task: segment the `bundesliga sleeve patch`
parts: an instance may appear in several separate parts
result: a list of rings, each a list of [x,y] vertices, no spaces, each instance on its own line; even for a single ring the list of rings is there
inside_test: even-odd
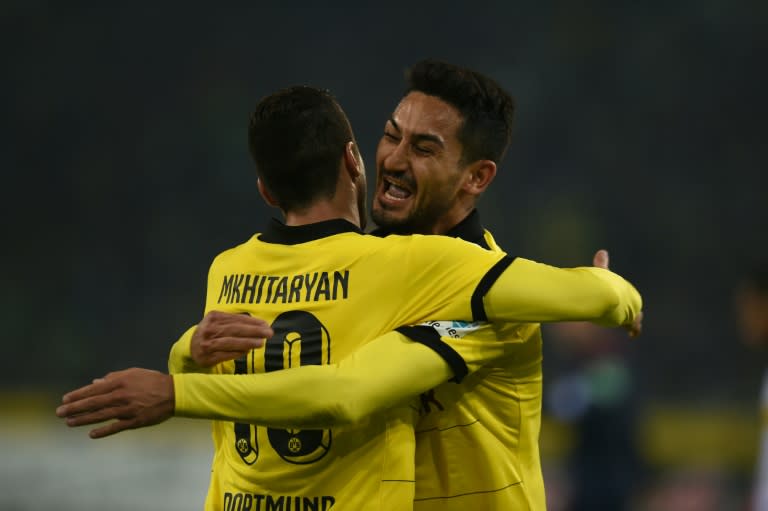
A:
[[[473,322],[459,321],[430,321],[422,323],[418,326],[423,326],[430,327],[437,331],[441,337],[449,337],[459,339],[479,329],[479,328],[486,323],[477,321]]]

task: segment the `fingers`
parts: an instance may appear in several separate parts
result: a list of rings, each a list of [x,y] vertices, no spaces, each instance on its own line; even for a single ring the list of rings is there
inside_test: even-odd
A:
[[[252,350],[261,347],[264,343],[264,339],[226,337],[221,338],[206,339],[195,341],[191,344],[192,357],[198,365],[205,367],[210,367],[218,363],[239,358],[246,355]]]
[[[208,312],[199,326],[204,329],[209,328],[213,331],[220,332],[225,335],[230,335],[260,337],[271,337],[273,332],[268,322],[259,318],[256,318],[246,314],[235,314],[216,311]]]
[[[70,418],[74,416],[84,417],[84,414],[98,410],[106,409],[113,410],[115,405],[124,404],[115,395],[111,393],[96,396],[88,397],[77,400],[71,400],[60,406],[56,410],[56,415],[61,418]],[[107,417],[99,420],[99,422],[114,417]],[[75,425],[87,424],[85,421]]]
[[[261,347],[264,343],[264,339],[259,338],[219,337],[214,339],[204,339],[199,342],[200,349],[208,353],[221,352],[229,352],[246,353],[253,349]]]
[[[604,249],[599,249],[595,254],[593,258],[593,266],[598,267],[605,269],[609,269],[609,256],[608,251]]]
[[[89,438],[96,439],[107,437],[128,429],[135,429],[135,422],[132,420],[119,420],[98,428],[93,429],[89,433]]]
[[[234,351],[230,352],[216,352],[208,354],[199,358],[198,364],[204,367],[210,367],[220,363],[241,358],[248,355],[250,350],[249,351],[239,352]]]
[[[265,339],[274,335],[273,330],[266,321],[243,314],[234,314],[217,311],[210,311],[203,319],[193,335],[191,342],[191,353],[195,363],[203,367],[209,367],[222,362],[239,358],[245,355],[252,350],[263,346]]]
[[[99,409],[75,415],[66,416],[65,424],[70,427],[77,427],[99,423],[114,419],[125,418],[129,415],[129,411],[124,407],[107,407],[105,408]]]
[[[119,419],[102,426],[94,429],[89,432],[89,438],[96,439],[107,437],[128,429],[134,429],[138,427],[138,418],[130,416],[126,408],[108,408],[90,413],[67,418],[65,422],[70,427],[76,427],[95,424],[114,419]]]
[[[62,401],[64,404],[82,400],[89,397],[106,394],[117,388],[118,383],[112,380],[104,379],[96,379],[93,383],[82,387],[68,393],[63,396]]]

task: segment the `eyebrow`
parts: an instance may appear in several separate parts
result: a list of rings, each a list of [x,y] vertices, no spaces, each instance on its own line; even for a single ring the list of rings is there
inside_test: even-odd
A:
[[[417,142],[426,141],[436,143],[441,147],[445,146],[444,140],[440,137],[436,135],[425,133],[416,133],[411,136]],[[398,132],[402,131],[400,127],[394,118],[390,117],[389,121],[392,125]]]

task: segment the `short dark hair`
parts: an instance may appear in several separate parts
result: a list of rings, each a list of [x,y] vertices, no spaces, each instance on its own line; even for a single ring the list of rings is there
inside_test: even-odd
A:
[[[513,98],[492,79],[477,72],[436,60],[429,59],[418,62],[406,72],[407,88],[405,94],[415,91],[439,98],[457,109],[463,117],[463,123],[457,136],[463,147],[462,162],[467,163],[482,159],[487,159],[498,162],[502,160],[511,141],[514,102]]]
[[[281,209],[288,211],[306,208],[320,198],[333,198],[338,178],[339,165],[347,143],[354,140],[350,122],[334,97],[328,91],[306,86],[294,86],[279,91],[264,98],[259,102],[250,117],[249,128],[249,149],[260,178]]]

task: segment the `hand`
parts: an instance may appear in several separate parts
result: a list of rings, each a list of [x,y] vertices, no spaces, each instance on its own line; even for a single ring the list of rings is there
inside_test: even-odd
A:
[[[636,337],[640,335],[642,331],[642,325],[643,313],[641,310],[635,317],[631,323],[622,326],[628,331],[630,337]],[[609,255],[606,249],[600,249],[595,254],[593,258],[593,266],[605,269],[609,269]]]
[[[62,399],[62,405],[57,408],[56,413],[58,417],[66,419],[66,424],[71,427],[95,424],[115,419],[116,421],[90,431],[89,436],[94,439],[106,437],[127,429],[136,429],[161,423],[173,415],[175,403],[173,380],[170,375],[146,369],[134,368],[107,374],[104,378],[97,379],[91,384],[65,394]]]
[[[609,269],[609,256],[608,251],[604,249],[601,249],[597,251],[593,257],[593,266],[605,269]]]
[[[266,321],[243,314],[235,314],[216,311],[211,311],[205,316],[196,329],[191,340],[191,354],[194,361],[199,367],[211,367],[219,363],[240,358],[248,354],[251,350],[262,346],[265,339],[275,334],[272,329]]]

